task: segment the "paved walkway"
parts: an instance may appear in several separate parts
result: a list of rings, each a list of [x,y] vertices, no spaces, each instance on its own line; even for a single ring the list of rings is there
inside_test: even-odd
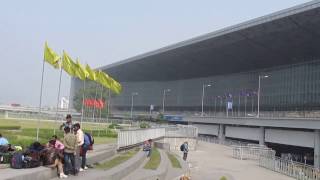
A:
[[[228,180],[265,180],[293,180],[293,178],[274,172],[258,166],[258,162],[253,161],[249,160],[239,160],[232,158],[232,150],[230,147],[199,141],[198,147],[197,151],[189,152],[188,158],[188,162],[190,167],[190,171],[192,180],[219,180],[223,176],[227,177]],[[181,152],[177,152],[180,156],[181,156]]]

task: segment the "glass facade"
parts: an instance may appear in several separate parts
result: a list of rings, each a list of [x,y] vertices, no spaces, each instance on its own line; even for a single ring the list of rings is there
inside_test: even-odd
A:
[[[136,110],[148,112],[150,105],[154,105],[156,111],[162,111],[164,92],[165,89],[170,89],[170,92],[166,92],[165,101],[165,107],[166,111],[179,112],[200,112],[202,107],[203,84],[211,84],[210,88],[205,86],[203,99],[204,109],[207,115],[215,115],[222,114],[227,111],[227,102],[232,102],[232,109],[228,110],[229,115],[236,116],[240,116],[257,113],[259,75],[268,75],[268,78],[261,78],[260,111],[265,113],[286,111],[289,112],[299,112],[314,111],[319,109],[320,101],[320,61],[313,61],[306,63],[296,64],[248,72],[214,76],[203,78],[168,81],[129,82],[122,82],[123,88],[122,95],[112,97],[112,107],[121,110],[130,110],[131,100],[131,94],[135,92],[139,93],[134,98],[134,105]],[[78,81],[76,87],[82,87]]]

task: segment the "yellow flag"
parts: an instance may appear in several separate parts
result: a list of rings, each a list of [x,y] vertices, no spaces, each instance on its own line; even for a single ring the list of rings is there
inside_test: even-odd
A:
[[[89,75],[88,74],[88,79],[93,80],[91,81],[96,81],[96,72],[90,68],[90,67],[87,63],[85,68]]]
[[[103,72],[100,69],[97,73],[96,71],[97,81],[98,82],[115,93],[118,94],[120,94],[121,90],[121,85],[107,74]]]
[[[77,58],[76,63],[76,67],[75,72],[76,70],[76,75],[79,79],[84,80],[89,76],[89,74],[83,66],[79,61]]]
[[[71,76],[76,76],[76,71],[75,73],[76,66],[75,64],[68,54],[64,51],[63,52],[62,68]]]
[[[60,56],[56,53],[50,48],[48,46],[47,42],[45,42],[44,55],[44,60],[50,64],[55,68],[57,68],[55,69],[59,68],[59,66]]]

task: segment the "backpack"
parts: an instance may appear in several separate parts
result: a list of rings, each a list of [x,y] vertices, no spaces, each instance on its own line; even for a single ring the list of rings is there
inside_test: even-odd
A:
[[[184,151],[184,147],[185,148],[183,143],[180,147],[180,151]]]
[[[23,158],[23,154],[18,152],[19,153],[14,153],[11,159],[10,163],[10,167],[16,169],[22,169],[24,166]]]
[[[94,139],[92,135],[88,133],[84,133],[84,135],[88,137],[89,141],[90,142],[83,142],[87,145],[88,145],[92,146],[94,143]]]
[[[33,168],[40,167],[41,166],[41,162],[37,160],[29,159],[31,160],[26,160],[24,163],[24,168]]]

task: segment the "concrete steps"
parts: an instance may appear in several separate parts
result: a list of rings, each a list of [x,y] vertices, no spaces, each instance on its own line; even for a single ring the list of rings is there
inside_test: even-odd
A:
[[[145,153],[141,151],[136,154],[136,155],[125,162],[113,168],[106,170],[104,170],[90,169],[84,172],[80,172],[78,176],[70,176],[66,179],[73,180],[88,180],[86,179],[95,180],[107,180],[105,179],[112,180],[118,180],[122,179],[129,174],[134,171],[143,163],[146,158]],[[59,179],[57,177],[51,180],[57,179],[55,180]]]
[[[159,166],[156,170],[152,170],[144,169],[145,164],[148,162],[148,159],[145,160],[144,163],[142,163],[138,169],[124,178],[122,179],[125,180],[162,180],[166,179],[166,176],[168,172],[168,168],[170,167],[170,161],[167,156],[164,150],[158,149],[160,153],[161,158],[161,162]]]

